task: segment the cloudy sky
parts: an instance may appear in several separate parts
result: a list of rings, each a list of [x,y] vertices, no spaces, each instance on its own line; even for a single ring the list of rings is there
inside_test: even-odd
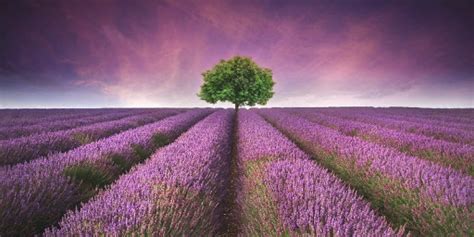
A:
[[[207,106],[196,97],[202,78],[201,73],[219,61],[237,55],[251,56],[259,65],[273,69],[276,93],[268,106],[411,106],[434,107],[473,107],[474,75],[474,7],[467,1],[267,1],[263,0],[245,1],[203,0],[197,1],[161,0],[121,1],[117,0],[23,1],[0,2],[0,107],[27,107],[182,106]]]

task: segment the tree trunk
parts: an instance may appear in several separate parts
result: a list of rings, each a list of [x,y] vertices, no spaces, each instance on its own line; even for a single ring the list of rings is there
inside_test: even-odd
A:
[[[239,104],[235,104],[235,112],[238,112],[239,106]]]

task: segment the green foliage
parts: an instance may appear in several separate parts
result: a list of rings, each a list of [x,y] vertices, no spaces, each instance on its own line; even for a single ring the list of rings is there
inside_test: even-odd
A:
[[[280,219],[278,213],[278,207],[270,191],[266,185],[263,178],[267,165],[277,158],[271,157],[261,157],[261,158],[243,163],[243,175],[242,182],[245,187],[241,200],[243,225],[244,227],[242,231],[245,236],[297,236],[296,233],[290,233],[289,229],[285,228]]]
[[[122,173],[128,171],[133,165],[131,162],[127,161],[127,159],[122,156],[118,154],[112,154],[110,157],[112,162],[115,166],[119,168],[120,173]]]
[[[79,165],[76,165],[69,167],[64,170],[65,175],[72,178],[72,180],[79,182],[85,187],[82,188],[91,188],[89,189],[97,188],[101,188],[112,182],[112,177],[104,172],[91,165],[83,164]]]
[[[215,204],[217,200],[203,191],[195,190],[185,187],[181,187],[173,185],[169,185],[164,183],[156,183],[153,192],[155,196],[154,200],[156,204],[163,212],[159,218],[155,218],[153,222],[149,224],[164,231],[160,233],[163,236],[208,236],[214,228],[212,216],[214,212]],[[131,232],[129,236],[136,236],[136,233]],[[179,217],[179,221],[177,222],[175,217]]]
[[[219,101],[225,101],[232,102],[237,107],[244,105],[253,106],[257,104],[265,105],[269,99],[273,96],[274,92],[272,90],[275,83],[272,79],[272,71],[267,68],[260,68],[252,59],[247,57],[236,56],[226,61],[222,60],[210,70],[206,71],[202,74],[204,82],[198,95],[201,99],[213,104]]]
[[[161,134],[157,134],[153,136],[153,144],[155,148],[158,148],[169,144],[170,142],[170,138],[169,138],[165,135]]]
[[[319,164],[328,169],[345,182],[371,203],[371,206],[381,214],[387,217],[388,221],[401,231],[416,236],[473,236],[472,223],[469,218],[472,212],[472,207],[458,207],[434,202],[428,197],[423,196],[418,189],[410,189],[404,184],[398,180],[390,178],[379,173],[370,171],[370,164],[363,166],[357,166],[354,159],[351,161],[345,158],[338,157],[336,153],[331,153],[326,151],[316,144],[301,139],[268,120],[267,121],[292,140],[303,150],[312,155]]]
[[[77,141],[81,144],[83,145],[86,144],[93,142],[95,140],[92,136],[92,135],[85,133],[76,133],[72,135],[73,139]]]
[[[141,162],[145,160],[152,155],[152,151],[146,149],[142,146],[138,144],[133,144],[132,146],[133,152],[136,158],[138,158],[138,162]]]

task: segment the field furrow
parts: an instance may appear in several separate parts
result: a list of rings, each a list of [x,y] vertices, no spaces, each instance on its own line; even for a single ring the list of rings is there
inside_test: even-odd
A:
[[[474,121],[474,115],[471,110],[467,109],[451,110],[453,111],[447,110],[426,109],[404,108],[381,108],[379,109],[368,109],[368,111],[375,112],[381,116],[388,116],[393,117],[404,120],[423,120],[428,121],[431,123],[442,122],[447,123],[451,123],[463,125],[472,125]],[[360,112],[365,111],[364,109],[361,111],[357,108],[353,108],[353,110]]]
[[[39,133],[46,132],[52,132],[56,131],[69,129],[101,122],[116,120],[124,118],[130,116],[144,114],[154,112],[152,111],[130,111],[126,112],[116,112],[90,116],[85,117],[79,116],[73,119],[59,120],[51,122],[41,123],[36,124],[27,126],[22,125],[6,127],[0,128],[0,140],[4,140],[9,139],[26,136]]]
[[[12,165],[36,159],[49,154],[59,152],[64,152],[69,150],[129,129],[148,124],[175,114],[180,110],[159,110],[151,113],[131,116],[116,120],[108,121],[61,131],[43,133],[15,139],[0,141],[0,166],[7,165]]]
[[[465,126],[457,128],[454,123],[449,123],[445,126],[435,125],[434,123],[426,121],[424,122],[415,122],[402,119],[383,116],[379,116],[375,113],[367,114],[351,113],[347,111],[343,110],[331,111],[333,112],[322,110],[316,110],[319,112],[343,119],[347,119],[370,124],[375,124],[384,127],[401,131],[433,137],[433,138],[457,143],[474,145],[474,127]],[[401,118],[405,118],[408,116],[404,116]]]
[[[407,230],[415,234],[426,235],[472,235],[474,227],[471,218],[473,214],[474,190],[474,179],[453,169],[440,166],[431,162],[406,155],[396,150],[366,141],[356,137],[346,136],[332,129],[317,124],[297,116],[277,110],[264,110],[260,112],[266,119],[310,153],[322,164],[333,172],[363,195],[394,224],[398,226],[406,225]]]
[[[242,180],[242,187],[239,198],[243,216],[243,236],[249,236],[316,235],[327,236],[331,235],[342,236],[393,236],[398,235],[382,217],[378,216],[371,208],[369,204],[348,187],[340,180],[325,169],[318,166],[310,157],[254,112],[246,111],[241,111],[238,118],[239,124],[239,162],[243,173]]]
[[[440,120],[427,117],[412,116],[408,111],[403,113],[395,114],[380,114],[376,111],[371,111],[365,115],[372,115],[377,117],[412,122],[420,124],[426,124],[434,126],[449,128],[453,128],[469,130],[474,130],[474,124],[468,121],[464,122],[460,122],[455,118],[449,117]]]
[[[227,110],[222,110],[211,115],[197,124],[181,136],[173,143],[166,147],[157,151],[146,163],[134,169],[128,174],[123,176],[114,184],[87,203],[78,211],[68,213],[61,221],[58,228],[53,228],[46,231],[45,236],[97,236],[101,235],[110,236],[214,236],[222,223],[223,200],[225,180],[229,178],[232,118],[234,112]]]
[[[474,236],[474,147],[471,141],[473,110],[464,109],[380,108],[360,107],[356,108],[334,108],[208,109],[52,109],[0,110],[0,236],[376,236]],[[20,137],[1,140],[2,136]]]
[[[343,119],[339,117],[331,116],[316,112],[308,111],[295,112],[295,113],[313,122],[335,129],[344,134],[350,136],[356,136],[369,141],[385,146],[392,147],[407,154],[435,162],[444,166],[453,168],[474,176],[474,146],[471,145],[448,142],[421,135],[390,129],[377,125]],[[293,112],[296,110],[288,110]]]
[[[391,109],[383,109],[387,114],[394,115],[400,115],[410,117],[421,118],[430,120],[434,121],[438,121],[451,122],[465,124],[472,124],[474,121],[474,114],[472,110],[468,109],[426,109],[404,108],[395,109],[389,108]]]
[[[106,114],[112,111],[126,111],[130,109],[89,109],[46,109],[42,110],[36,109],[32,110],[28,109],[19,109],[17,110],[2,110],[0,113],[0,127],[23,126],[28,126],[37,124],[46,123],[62,120],[75,119],[79,117],[87,117]]]
[[[76,207],[80,202],[85,201],[96,194],[101,188],[111,183],[136,164],[145,160],[158,148],[172,141],[194,124],[213,111],[212,110],[192,110],[143,126],[120,133],[77,148],[66,153],[55,154],[26,163],[0,169],[0,219],[0,235],[9,236],[15,235],[28,236],[40,233],[44,228],[56,223],[67,210]]]

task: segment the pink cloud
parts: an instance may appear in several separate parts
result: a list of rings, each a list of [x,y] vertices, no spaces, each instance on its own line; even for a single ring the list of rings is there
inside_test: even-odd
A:
[[[334,101],[354,101],[358,104],[370,103],[387,96],[395,98],[404,96],[412,90],[420,91],[430,85],[443,85],[443,75],[451,75],[454,68],[446,61],[453,60],[448,26],[440,27],[428,26],[407,30],[400,26],[404,12],[397,8],[388,6],[369,12],[349,11],[346,5],[336,6],[321,4],[308,5],[274,6],[265,1],[239,2],[210,0],[206,1],[140,1],[132,6],[122,6],[118,0],[86,2],[61,2],[60,13],[64,16],[62,29],[72,35],[74,48],[65,56],[55,50],[55,43],[34,31],[30,32],[44,48],[44,53],[60,62],[71,66],[79,78],[72,83],[76,86],[97,89],[109,97],[118,99],[122,105],[134,106],[195,105],[207,105],[196,97],[201,81],[201,73],[220,60],[237,54],[251,56],[258,63],[273,70],[277,93],[270,104],[318,105],[317,101],[324,103],[340,103]],[[25,52],[24,65],[32,60]],[[454,82],[465,86],[467,81],[459,79]]]

